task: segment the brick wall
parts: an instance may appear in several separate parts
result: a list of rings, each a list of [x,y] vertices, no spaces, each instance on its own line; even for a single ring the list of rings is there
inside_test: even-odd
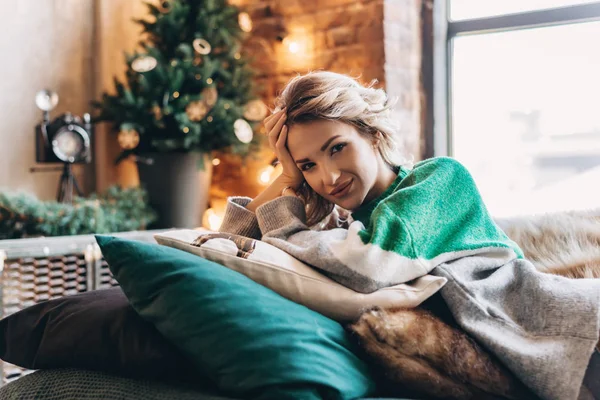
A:
[[[298,73],[303,73],[310,70],[329,70],[357,77],[365,84],[377,78],[379,87],[385,88],[391,95],[400,98],[394,111],[403,125],[402,140],[408,154],[420,159],[421,113],[421,86],[420,79],[421,57],[421,0],[229,0],[251,15],[254,27],[245,49],[255,58],[254,66],[257,72],[257,81],[262,87],[260,94],[268,106],[272,106],[275,97],[289,79]],[[222,156],[224,162],[214,170],[215,191],[222,193],[237,193],[254,196],[263,188],[250,177],[258,175],[271,153],[267,149],[259,156],[262,160],[248,162],[243,166],[226,156]],[[294,41],[299,52],[290,52],[289,44]],[[239,170],[240,176],[229,175],[232,170]],[[243,176],[250,178],[240,182]]]

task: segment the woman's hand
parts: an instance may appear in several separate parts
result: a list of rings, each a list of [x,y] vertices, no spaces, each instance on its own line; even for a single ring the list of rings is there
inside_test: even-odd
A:
[[[303,174],[297,166],[287,148],[287,140],[288,128],[285,124],[287,116],[286,113],[286,108],[285,108],[264,119],[264,125],[268,133],[269,143],[276,156],[283,168],[282,172],[278,179],[280,182],[296,191],[304,181]]]
[[[296,195],[296,192],[304,181],[304,177],[292,158],[286,146],[288,129],[285,125],[286,117],[286,108],[264,119],[264,124],[269,136],[269,142],[283,168],[282,173],[264,190],[249,203],[245,206],[248,210],[255,212],[257,208],[266,203],[281,196],[289,196]]]

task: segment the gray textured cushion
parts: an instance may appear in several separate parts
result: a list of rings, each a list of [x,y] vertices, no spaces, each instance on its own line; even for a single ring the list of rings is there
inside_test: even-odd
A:
[[[232,398],[220,396],[211,391],[193,387],[187,387],[180,384],[174,385],[153,381],[124,378],[100,372],[71,369],[52,369],[50,370],[40,370],[25,376],[0,388],[0,400],[11,400],[15,399],[24,400],[30,399],[43,400],[65,400],[112,399],[127,400],[131,399],[164,400],[232,400]]]

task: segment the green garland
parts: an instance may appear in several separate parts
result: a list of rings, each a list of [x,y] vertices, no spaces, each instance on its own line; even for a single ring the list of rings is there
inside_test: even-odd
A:
[[[139,188],[123,189],[117,186],[113,186],[101,195],[92,194],[89,198],[75,198],[73,204],[59,203],[55,201],[41,201],[31,194],[15,193],[0,193],[0,239],[12,239],[42,236],[55,236],[119,232],[145,229],[148,225],[156,220],[156,213],[149,207],[145,190]]]

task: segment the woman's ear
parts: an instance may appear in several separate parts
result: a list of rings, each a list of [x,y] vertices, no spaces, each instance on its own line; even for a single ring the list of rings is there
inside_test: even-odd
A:
[[[373,141],[372,139],[373,145],[373,147],[377,149],[383,137],[382,133],[380,131],[376,131],[374,135],[373,136]]]

